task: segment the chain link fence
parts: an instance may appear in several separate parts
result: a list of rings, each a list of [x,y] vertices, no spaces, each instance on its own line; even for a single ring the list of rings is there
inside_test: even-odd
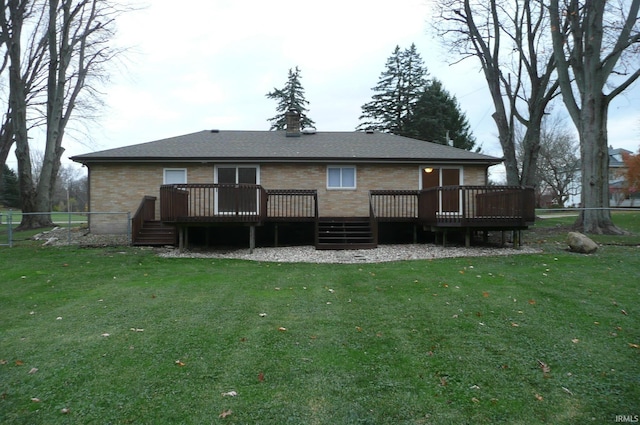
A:
[[[53,212],[23,213],[19,211],[0,211],[0,247],[12,247],[23,242],[36,240],[41,241],[45,244],[66,245],[78,244],[83,245],[130,244],[131,240],[131,212]],[[16,232],[16,230],[25,215],[49,215],[55,227],[51,229],[38,229]],[[101,233],[90,233],[89,226],[95,222],[108,223],[109,226],[101,226]]]

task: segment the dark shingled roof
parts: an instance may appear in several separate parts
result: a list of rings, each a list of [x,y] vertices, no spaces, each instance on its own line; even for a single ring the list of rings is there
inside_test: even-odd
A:
[[[229,162],[325,162],[330,161],[399,163],[400,162],[421,162],[474,163],[491,165],[500,163],[502,159],[447,146],[379,132],[370,133],[362,132],[319,132],[312,134],[303,134],[298,137],[287,137],[285,131],[226,131],[208,130],[151,142],[75,156],[70,159],[85,164],[100,162],[198,162],[206,161]]]

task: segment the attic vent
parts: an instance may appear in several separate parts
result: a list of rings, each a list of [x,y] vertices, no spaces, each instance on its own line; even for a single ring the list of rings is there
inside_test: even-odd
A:
[[[366,132],[364,133],[369,134],[374,134],[374,130],[370,129],[368,129],[364,131]]]
[[[316,133],[316,128],[312,127],[308,127],[310,128],[305,128],[302,130],[302,134],[307,135],[317,134]]]
[[[209,131],[212,133],[218,133],[221,131],[218,129],[213,129]]]

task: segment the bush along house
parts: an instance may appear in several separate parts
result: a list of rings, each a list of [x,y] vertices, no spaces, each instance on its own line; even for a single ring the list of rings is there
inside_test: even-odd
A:
[[[130,228],[133,245],[178,245],[181,249],[193,244],[226,244],[238,241],[252,249],[257,245],[314,244],[317,249],[341,249],[374,248],[379,243],[401,239],[414,242],[425,235],[442,235],[444,243],[448,232],[455,231],[463,235],[468,246],[474,234],[501,231],[513,231],[515,244],[519,243],[520,231],[535,222],[533,188],[488,185],[488,167],[501,163],[501,159],[448,146],[379,132],[320,132],[300,129],[298,112],[289,111],[287,129],[282,131],[235,131],[209,130],[151,142],[75,156],[70,159],[89,167],[89,211],[129,211],[133,213],[131,223],[118,222],[113,215],[91,215],[89,224],[91,233],[124,233]]]

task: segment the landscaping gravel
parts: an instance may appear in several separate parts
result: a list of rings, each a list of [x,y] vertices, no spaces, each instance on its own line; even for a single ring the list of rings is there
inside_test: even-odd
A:
[[[317,250],[312,246],[300,246],[256,248],[251,253],[249,249],[211,249],[188,250],[181,252],[177,248],[165,247],[156,249],[159,256],[167,258],[229,258],[268,262],[280,262],[293,263],[297,262],[316,263],[373,263],[410,260],[460,257],[501,256],[538,253],[542,250],[528,246],[524,246],[520,249],[515,249],[509,246],[504,247],[492,246],[475,246],[468,248],[457,246],[446,246],[431,244],[390,244],[380,245],[374,249],[338,250]],[[74,228],[70,231],[66,228],[56,228],[52,230],[35,235],[33,239],[43,241],[43,245],[51,245],[60,246],[69,244],[90,247],[124,246],[129,244],[127,237],[123,235],[95,235],[81,229]]]

